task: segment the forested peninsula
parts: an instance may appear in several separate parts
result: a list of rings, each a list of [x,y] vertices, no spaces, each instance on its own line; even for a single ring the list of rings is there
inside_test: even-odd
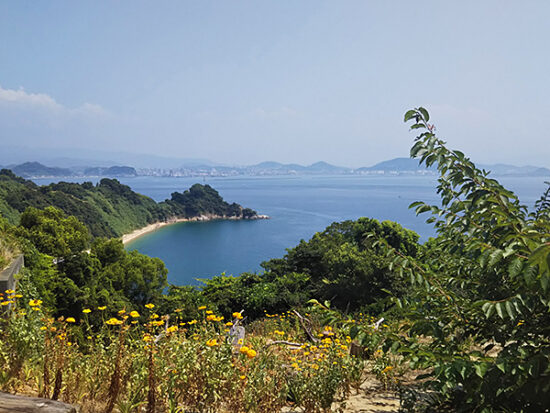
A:
[[[159,203],[144,195],[135,192],[128,186],[115,179],[103,178],[96,186],[92,182],[76,183],[61,182],[40,186],[31,181],[17,176],[11,170],[3,169],[0,172],[0,214],[12,224],[18,224],[21,214],[29,207],[40,209],[52,206],[59,209],[69,216],[73,216],[86,225],[93,237],[118,237],[154,223],[174,221],[180,219],[192,219],[202,217],[240,219],[254,219],[260,217],[255,211],[235,203],[228,204],[215,189],[208,185],[196,184],[182,193],[178,192],[171,193],[171,198]]]

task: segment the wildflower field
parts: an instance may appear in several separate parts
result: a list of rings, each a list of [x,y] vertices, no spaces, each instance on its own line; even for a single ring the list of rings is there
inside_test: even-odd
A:
[[[286,407],[311,412],[332,411],[361,383],[365,366],[365,358],[350,354],[352,343],[350,328],[363,326],[373,332],[372,319],[361,315],[359,319],[341,320],[333,325],[322,324],[322,315],[314,310],[303,317],[298,313],[270,314],[246,326],[246,336],[240,339],[236,332],[245,320],[240,312],[233,313],[230,321],[203,306],[198,307],[201,317],[189,321],[183,318],[179,309],[168,315],[158,315],[153,304],[134,309],[87,308],[73,317],[50,318],[43,310],[40,299],[26,297],[9,290],[3,294],[1,305],[8,309],[0,323],[0,363],[3,367],[0,378],[0,390],[45,397],[80,405],[82,412],[184,412],[277,412]],[[392,375],[392,365],[378,363],[375,367],[382,380]],[[93,313],[100,314],[102,323],[93,326],[87,321]],[[367,349],[374,359],[382,360],[382,348]]]

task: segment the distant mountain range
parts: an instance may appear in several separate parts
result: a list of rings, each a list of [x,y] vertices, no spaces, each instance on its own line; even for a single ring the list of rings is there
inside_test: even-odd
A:
[[[7,166],[6,169],[11,169],[14,174],[26,178],[51,177],[70,177],[85,176],[116,177],[123,177],[138,176],[135,168],[127,166],[95,167],[83,168],[70,168],[52,167],[46,166],[38,162],[25,162],[25,163],[13,166]]]
[[[296,164],[285,164],[273,161],[268,161],[249,166],[221,166],[209,164],[191,164],[173,168],[135,168],[131,166],[94,166],[60,167],[46,166],[38,162],[27,162],[17,165],[9,165],[4,168],[12,170],[15,174],[26,178],[49,177],[121,177],[144,176],[170,176],[174,177],[193,176],[206,176],[275,175],[395,175],[431,175],[437,173],[434,167],[428,168],[419,164],[418,160],[409,158],[396,158],[381,162],[369,167],[351,168],[337,166],[324,162],[317,162],[307,166]],[[479,165],[479,167],[491,172],[493,176],[519,176],[550,177],[550,169],[536,166],[518,166],[502,164],[488,165]]]

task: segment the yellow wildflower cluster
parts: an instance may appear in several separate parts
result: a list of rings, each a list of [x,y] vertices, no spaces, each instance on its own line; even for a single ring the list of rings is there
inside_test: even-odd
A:
[[[206,345],[210,347],[217,346],[219,345],[217,341],[217,339],[209,339],[206,343]]]
[[[255,350],[246,346],[241,346],[239,350],[240,353],[247,356],[250,359],[256,357],[257,353]]]

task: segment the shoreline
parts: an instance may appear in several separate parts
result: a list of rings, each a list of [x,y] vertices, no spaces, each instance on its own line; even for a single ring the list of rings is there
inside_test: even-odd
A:
[[[135,230],[130,233],[122,235],[121,240],[125,246],[129,243],[147,234],[166,226],[184,222],[210,221],[219,219],[228,220],[248,220],[269,219],[270,217],[266,215],[257,215],[251,218],[233,217],[229,217],[214,215],[201,215],[197,217],[187,218],[174,218],[167,221],[160,221],[147,225],[146,226]]]

